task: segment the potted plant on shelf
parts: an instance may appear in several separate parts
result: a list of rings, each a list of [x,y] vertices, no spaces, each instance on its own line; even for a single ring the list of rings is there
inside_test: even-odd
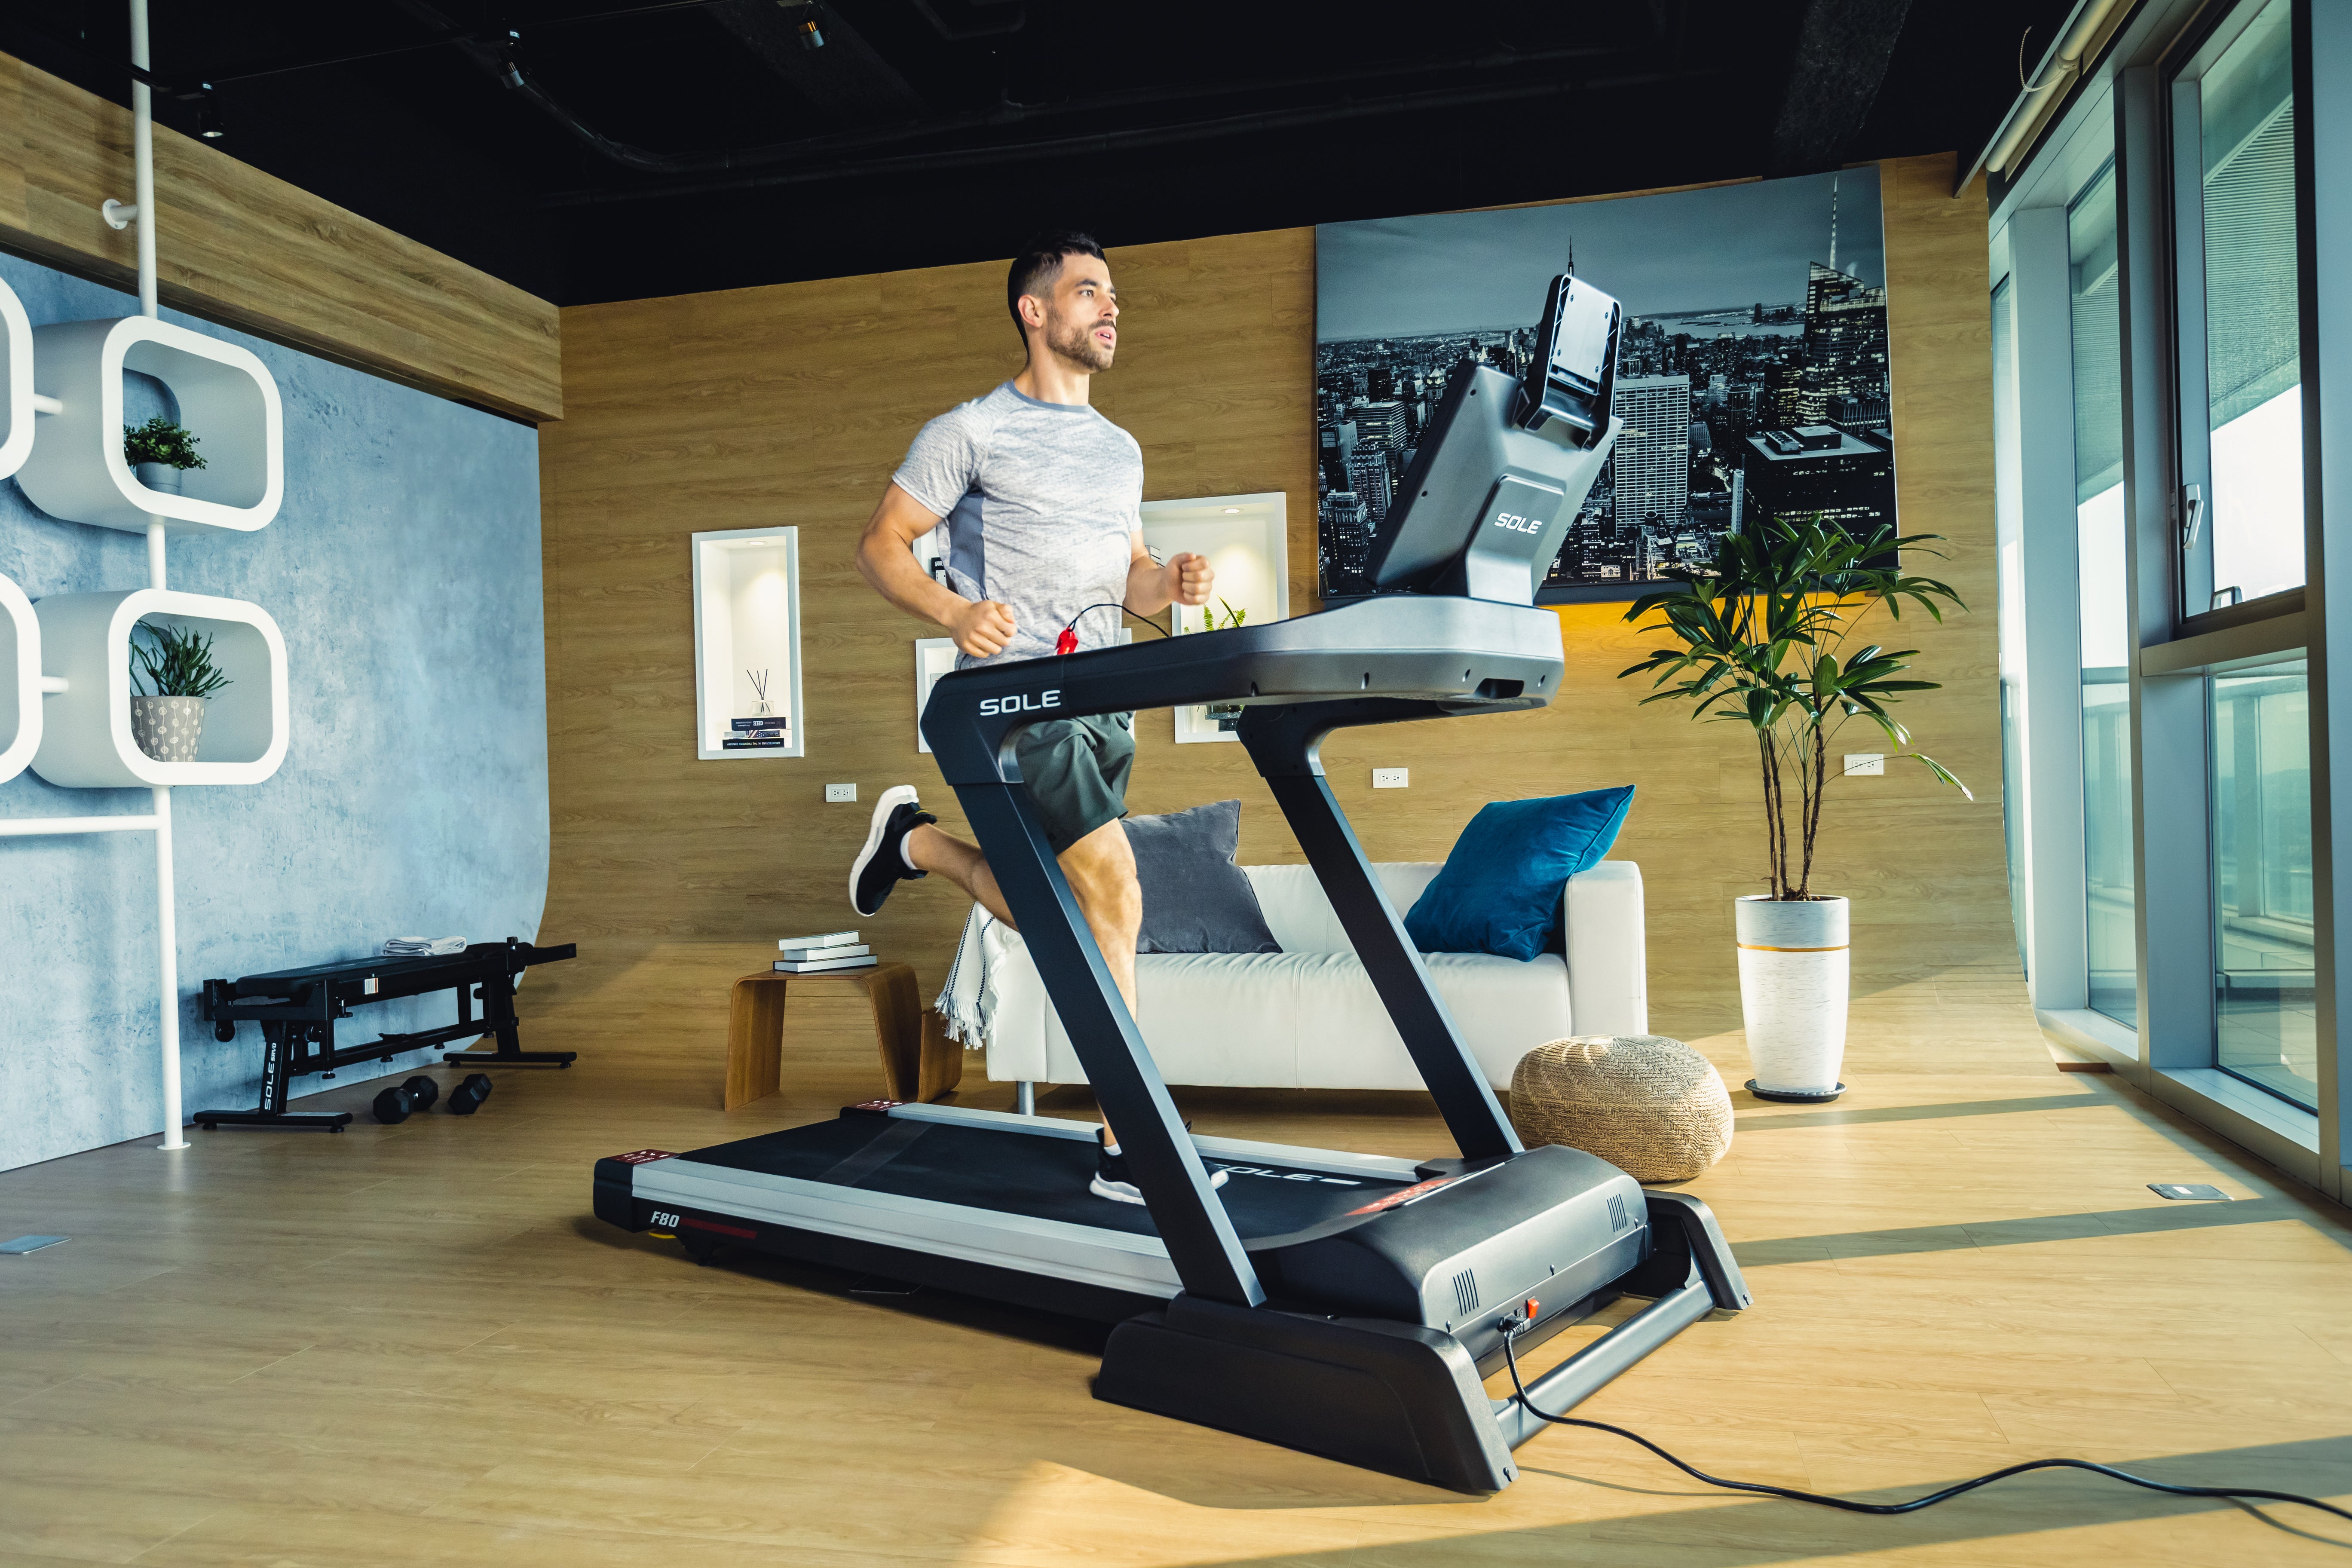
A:
[[[131,630],[131,724],[134,739],[143,752],[160,762],[194,762],[204,721],[205,703],[215,692],[231,682],[215,668],[211,656],[213,637],[189,629],[140,621]],[[154,689],[151,695],[138,689],[142,674]]]
[[[1658,613],[1641,631],[1664,633],[1675,641],[1620,674],[1654,676],[1648,703],[1682,700],[1692,704],[1691,717],[1747,725],[1758,747],[1770,891],[1740,897],[1734,905],[1746,1038],[1755,1075],[1746,1086],[1761,1099],[1813,1101],[1837,1098],[1848,1001],[1848,900],[1813,892],[1810,883],[1827,787],[1843,770],[1832,767],[1831,743],[1845,724],[1859,718],[1883,734],[1894,755],[1911,758],[1972,800],[1962,781],[1932,757],[1909,750],[1910,733],[1887,710],[1903,693],[1937,689],[1938,683],[1905,678],[1916,650],[1853,645],[1861,622],[1879,605],[1898,621],[1906,599],[1941,622],[1943,604],[1966,608],[1950,585],[1901,570],[1897,551],[1923,546],[1938,535],[1897,536],[1890,525],[1856,539],[1815,517],[1769,521],[1760,531],[1724,537],[1710,568],[1669,567],[1663,574],[1683,585],[1642,595],[1624,615],[1628,623]]]
[[[180,426],[159,414],[140,426],[124,426],[124,456],[142,485],[156,491],[176,495],[182,492],[184,470],[205,468],[206,461],[194,450],[200,439]]]

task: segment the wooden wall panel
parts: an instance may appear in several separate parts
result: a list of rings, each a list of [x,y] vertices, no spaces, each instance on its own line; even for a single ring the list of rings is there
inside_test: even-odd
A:
[[[938,882],[904,886],[877,920],[854,921],[842,886],[869,807],[823,805],[824,783],[856,780],[866,804],[886,785],[912,781],[951,828],[961,818],[913,735],[911,640],[932,630],[885,606],[853,573],[851,548],[918,426],[1018,369],[1018,342],[1002,306],[1002,263],[567,310],[567,420],[543,438],[554,827],[549,936],[581,942],[584,962],[552,978],[565,1016],[718,1058],[728,983],[782,935],[856,923],[936,987],[966,907]],[[1906,529],[1948,536],[1949,572],[1973,613],[1916,632],[1925,674],[1947,685],[1908,707],[1920,741],[1976,787],[1972,805],[1916,769],[1841,784],[1816,883],[1855,899],[1856,990],[1920,996],[2017,989],[2003,871],[1994,633],[1990,370],[1980,195],[1949,200],[1950,158],[1884,164],[1900,503]],[[1439,859],[1482,802],[1632,782],[1641,790],[1616,856],[1640,861],[1647,878],[1654,1027],[1694,1037],[1737,1026],[1729,900],[1759,886],[1763,856],[1752,748],[1739,731],[1635,705],[1638,690],[1613,679],[1644,647],[1613,605],[1563,608],[1570,661],[1560,700],[1540,712],[1341,734],[1326,750],[1336,789],[1377,858]],[[1124,308],[1121,363],[1096,384],[1098,405],[1143,445],[1149,498],[1284,489],[1290,497],[1294,610],[1311,609],[1313,231],[1298,229],[1119,249],[1110,257]],[[786,522],[801,526],[809,756],[794,761],[703,764],[693,758],[688,533]],[[1239,795],[1245,861],[1297,860],[1296,847],[1238,746],[1175,746],[1167,713],[1142,716],[1132,805],[1150,812]],[[1410,790],[1370,792],[1373,764],[1412,767]]]
[[[241,163],[208,144],[158,126],[154,132],[160,294],[163,303],[380,374],[532,422],[562,417],[559,318],[554,306]],[[0,245],[125,289],[136,289],[135,231],[110,229],[98,210],[105,199],[131,200],[132,189],[130,111],[4,55],[0,58]]]

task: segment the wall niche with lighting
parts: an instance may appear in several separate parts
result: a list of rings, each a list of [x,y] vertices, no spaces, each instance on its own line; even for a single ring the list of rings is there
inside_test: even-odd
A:
[[[1145,547],[1160,562],[1185,552],[1206,556],[1216,575],[1209,605],[1198,607],[1171,606],[1171,631],[1180,636],[1236,625],[1259,625],[1287,617],[1289,602],[1285,491],[1144,502],[1140,510]],[[1220,712],[1197,705],[1174,710],[1175,740],[1181,743],[1238,741],[1230,726],[1239,709]]]
[[[803,704],[797,528],[702,531],[692,535],[697,687],[697,757],[701,760],[797,758],[804,755],[806,735]]]

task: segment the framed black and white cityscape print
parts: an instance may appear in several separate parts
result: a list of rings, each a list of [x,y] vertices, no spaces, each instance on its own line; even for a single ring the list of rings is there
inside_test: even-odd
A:
[[[1318,226],[1317,416],[1319,574],[1326,599],[1367,594],[1366,555],[1454,368],[1468,358],[1519,375],[1527,370],[1549,280],[1568,269],[1621,300],[1624,314],[1612,411],[1624,422],[1611,463],[1575,519],[1538,596],[1548,602],[1633,597],[1659,582],[1664,567],[1709,561],[1717,539],[1777,516],[1817,514],[1857,533],[1895,521],[1884,247],[1876,169],[1609,200]]]

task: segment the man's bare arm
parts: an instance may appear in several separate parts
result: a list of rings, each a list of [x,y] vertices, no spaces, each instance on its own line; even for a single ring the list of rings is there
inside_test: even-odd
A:
[[[1152,616],[1174,602],[1194,606],[1206,604],[1215,574],[1206,557],[1187,552],[1172,557],[1164,566],[1153,562],[1139,533],[1134,535],[1124,608],[1139,616]]]
[[[952,636],[960,649],[973,658],[986,658],[1001,651],[1014,632],[1015,621],[1009,608],[994,601],[969,601],[928,574],[911,554],[914,542],[936,527],[940,520],[893,482],[870,519],[856,551],[856,568],[868,584],[899,609],[940,626]]]

